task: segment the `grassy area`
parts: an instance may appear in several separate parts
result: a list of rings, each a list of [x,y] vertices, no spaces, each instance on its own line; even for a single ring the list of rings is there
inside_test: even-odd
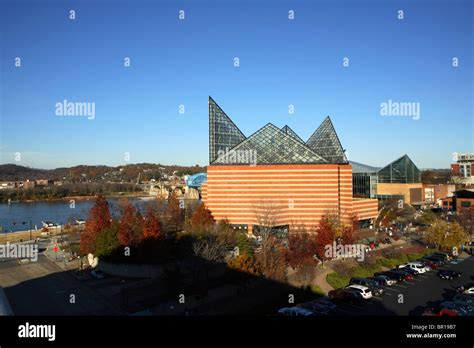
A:
[[[325,293],[321,288],[319,285],[313,284],[315,285],[311,285],[311,290],[315,295],[320,296],[324,296],[325,294]]]
[[[333,273],[329,273],[326,277],[326,280],[328,283],[330,285],[335,289],[344,287],[348,285],[351,277],[343,276],[335,272],[331,272]]]
[[[389,257],[380,258],[375,262],[379,265],[388,268],[392,268],[397,266],[397,265],[417,260],[428,254],[435,252],[435,249],[427,249],[419,252],[407,253],[398,253],[394,254]]]

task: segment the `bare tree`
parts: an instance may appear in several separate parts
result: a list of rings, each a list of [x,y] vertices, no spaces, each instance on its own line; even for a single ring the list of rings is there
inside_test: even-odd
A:
[[[279,220],[279,216],[283,211],[284,204],[280,201],[276,201],[266,198],[262,198],[262,199],[254,203],[253,208],[255,219],[262,235],[268,233],[278,224]]]

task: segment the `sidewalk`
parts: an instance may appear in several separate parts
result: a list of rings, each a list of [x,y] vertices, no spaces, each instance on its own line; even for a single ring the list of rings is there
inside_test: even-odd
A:
[[[331,290],[333,290],[333,288],[328,282],[327,284],[326,278],[327,274],[331,273],[334,271],[333,270],[326,266],[324,269],[320,268],[318,264],[318,271],[313,283],[314,284],[319,286],[323,291],[326,295]]]

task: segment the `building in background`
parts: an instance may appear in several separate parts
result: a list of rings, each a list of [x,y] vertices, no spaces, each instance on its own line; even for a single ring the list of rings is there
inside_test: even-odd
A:
[[[402,196],[405,203],[412,204],[423,201],[422,193],[421,172],[409,157],[406,154],[382,168],[378,172],[377,197],[380,199],[386,199],[394,196],[398,197]]]
[[[424,202],[433,204],[442,207],[442,200],[446,198],[453,197],[456,190],[455,184],[423,184],[423,192]]]
[[[322,216],[327,213],[336,213],[344,223],[351,224],[354,217],[365,222],[375,219],[378,213],[378,202],[374,199],[353,198],[352,180],[352,166],[347,160],[345,154],[330,118],[328,116],[305,143],[288,125],[281,128],[269,123],[248,137],[243,134],[212,98],[209,98],[209,160],[210,164],[207,168],[207,182],[202,184],[202,200],[211,211],[216,220],[228,219],[231,224],[256,232],[264,226],[287,231],[294,225],[314,226],[319,223]]]
[[[365,198],[377,198],[378,170],[381,168],[374,167],[356,162],[350,161],[351,166],[352,164],[353,180],[353,193],[354,197]]]
[[[402,200],[408,204],[414,204],[425,201],[425,196],[430,194],[429,190],[424,193],[421,181],[421,172],[407,154],[403,156],[383,167],[379,168],[356,162],[351,162],[353,169],[353,193],[354,197],[376,198],[380,200],[387,200],[391,199]],[[434,191],[430,193],[433,195],[428,199],[434,199]]]
[[[456,154],[455,159],[457,163],[451,164],[451,172],[454,182],[463,184],[470,185],[474,184],[474,175],[473,177],[474,169],[474,153],[466,153],[462,154]]]
[[[460,189],[462,190],[455,191],[453,196],[442,199],[442,203],[441,205],[443,209],[452,211],[461,212],[464,210],[472,210],[474,206],[474,189]]]

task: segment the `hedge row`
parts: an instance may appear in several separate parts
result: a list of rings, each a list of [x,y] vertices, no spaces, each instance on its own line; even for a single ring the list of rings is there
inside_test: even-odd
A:
[[[382,270],[382,267],[393,268],[400,264],[406,263],[412,261],[419,259],[428,254],[434,251],[430,249],[426,249],[428,250],[419,252],[406,254],[400,253],[395,254],[390,258],[382,258],[378,259],[374,265],[366,267],[362,266],[357,266],[350,269],[347,276],[339,275],[341,274],[335,272],[329,273],[326,277],[326,281],[335,289],[344,287],[348,285],[351,278],[354,277],[360,277],[364,278],[373,276],[373,274]]]

